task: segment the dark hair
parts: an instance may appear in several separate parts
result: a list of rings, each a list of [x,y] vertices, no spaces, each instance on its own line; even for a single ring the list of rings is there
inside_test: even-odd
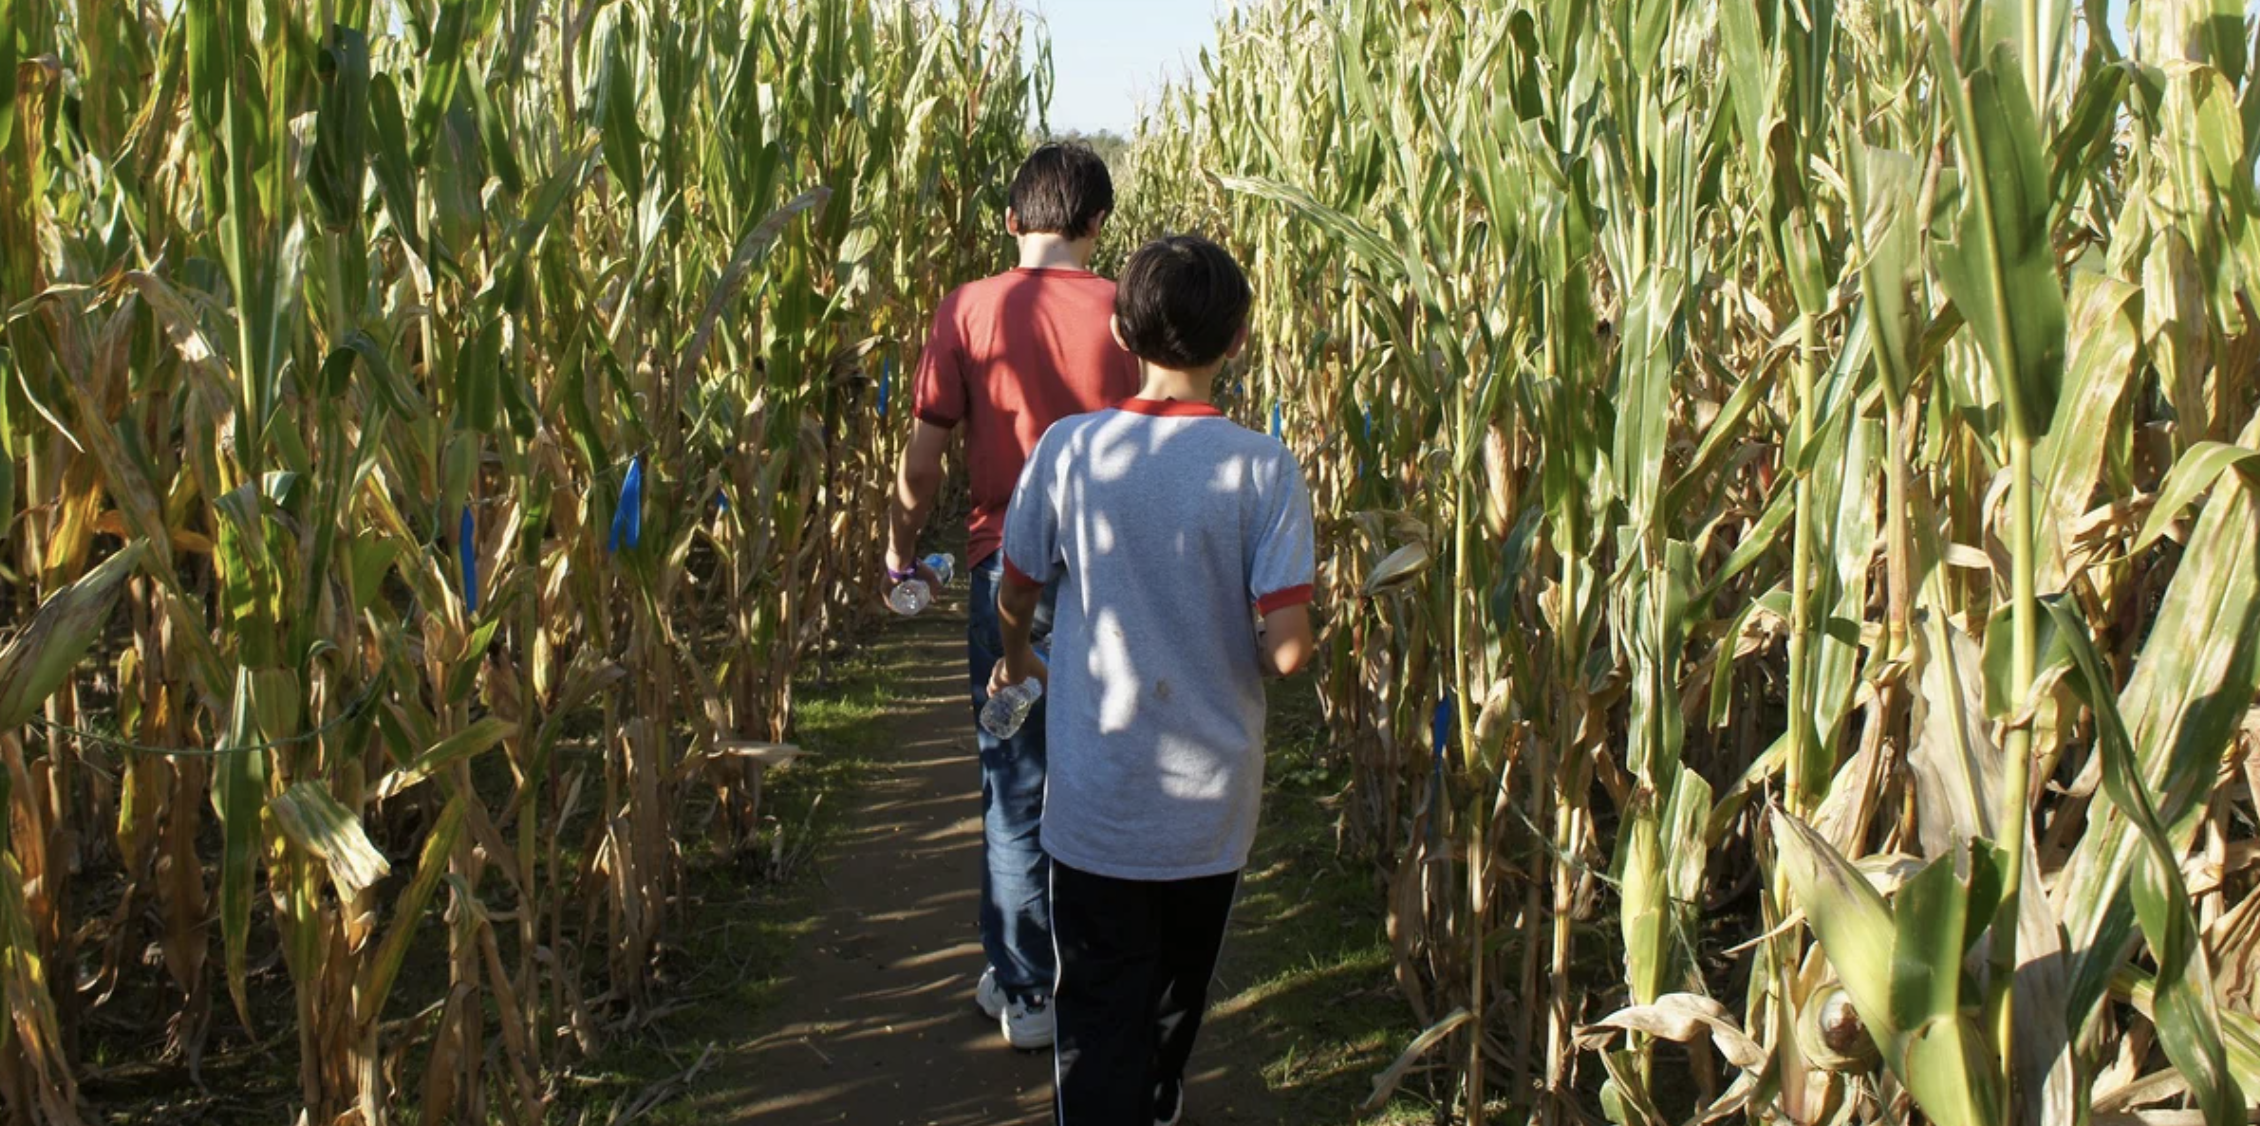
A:
[[[1204,367],[1223,357],[1246,322],[1252,294],[1244,272],[1227,251],[1200,235],[1175,235],[1148,242],[1131,256],[1119,277],[1115,308],[1124,342],[1132,354],[1166,369],[1188,370]]]
[[[1114,186],[1104,161],[1091,148],[1078,142],[1050,143],[1037,148],[1021,165],[1010,188],[1009,202],[1023,233],[1056,233],[1072,239],[1093,235],[1098,217],[1114,208]]]

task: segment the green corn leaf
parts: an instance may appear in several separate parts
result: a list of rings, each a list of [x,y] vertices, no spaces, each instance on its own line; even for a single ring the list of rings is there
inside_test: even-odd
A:
[[[501,371],[502,319],[498,314],[487,313],[473,325],[468,338],[456,357],[456,393],[460,424],[478,433],[490,434],[495,432],[499,420]]]
[[[1861,1016],[1881,1044],[1900,1029],[1892,999],[1895,924],[1890,907],[1863,875],[1833,850],[1824,839],[1800,821],[1777,809],[1770,816],[1773,841],[1780,851],[1780,863],[1824,951]]]
[[[2066,202],[2074,197],[2078,180],[2105,166],[2113,158],[2122,102],[2131,83],[2131,63],[2115,63],[2100,68],[2080,85],[2073,105],[2052,143],[2050,198]]]
[[[1988,65],[1948,85],[1965,175],[1963,201],[1954,241],[1936,245],[1931,260],[1945,289],[1968,322],[1994,376],[2012,432],[2039,439],[2054,410],[2064,364],[2066,314],[2048,226],[2050,206],[2037,122],[2014,55],[2003,45],[1990,54]],[[1931,25],[1934,65],[1943,74],[1953,74],[1942,30]]]
[[[596,150],[593,144],[567,154],[556,170],[541,186],[526,214],[513,231],[506,254],[496,269],[501,280],[497,291],[502,307],[514,313],[523,313],[527,296],[526,274],[536,248],[550,225],[586,182]]]
[[[81,379],[59,381],[72,401],[82,445],[101,466],[107,486],[130,533],[148,545],[141,559],[151,565],[154,574],[169,574],[172,560],[170,529],[148,469],[128,451],[118,429],[109,422]],[[120,316],[131,316],[130,306],[120,311]]]
[[[697,329],[678,366],[681,371],[695,374],[709,346],[723,311],[744,285],[753,268],[761,263],[793,217],[806,211],[824,206],[831,197],[830,189],[819,187],[803,193],[766,217],[743,237],[705,305]]]
[[[16,440],[5,388],[18,380],[14,377],[13,354],[6,346],[0,344],[0,543],[7,542],[13,534],[17,505]],[[5,330],[0,328],[0,338],[4,338]]]
[[[2068,681],[2095,713],[2104,786],[2113,806],[2133,827],[2147,856],[2133,861],[2132,889],[2135,911],[2156,963],[2154,1014],[2161,1045],[2176,1066],[2210,1126],[2223,1126],[2243,1119],[2243,1096],[2229,1071],[2215,1004],[2211,971],[2180,865],[2180,852],[2171,841],[2150,798],[2134,743],[2120,714],[2111,679],[2087,632],[2084,617],[2076,604],[2060,595],[2045,602],[2059,635],[2071,653],[2075,671]]]
[[[453,795],[424,840],[415,876],[394,904],[393,918],[377,948],[375,957],[364,963],[355,993],[358,1002],[367,1006],[368,1011],[381,1012],[423,922],[433,894],[448,870],[465,822],[466,802],[477,799],[469,795]]]
[[[466,67],[468,81],[464,84],[471,97],[480,133],[483,152],[496,178],[508,193],[515,195],[523,192],[525,187],[524,176],[509,134],[507,119],[497,110],[484,73],[473,62]]]
[[[1985,1126],[1999,1122],[2001,1076],[1972,1018],[1961,1007],[1961,960],[1978,922],[1992,913],[1987,897],[1998,898],[1999,875],[1987,875],[1967,848],[1937,859],[1901,891],[1898,903],[1887,906],[1865,877],[1804,823],[1777,810],[1771,818],[1782,871],[1786,874],[1826,957],[1891,1069],[1931,1122],[1944,1126]]]
[[[2139,760],[2141,777],[2176,848],[2185,847],[2196,832],[2190,814],[2213,779],[2260,681],[2260,491],[2236,475],[2223,477],[2204,508],[2151,626],[2151,637],[2117,702]],[[2075,1024],[2087,1020],[2121,965],[2136,922],[2125,890],[2140,841],[2125,815],[2113,813],[2090,825],[2068,862],[2060,894],[2073,971],[2070,1011]],[[2260,438],[2260,425],[2242,435],[2246,445]]]
[[[68,680],[80,660],[103,632],[126,580],[141,567],[146,549],[139,541],[115,554],[75,582],[46,598],[20,633],[0,653],[0,729],[15,729],[32,717],[49,697]]]
[[[1860,272],[1863,293],[1869,304],[1868,319],[1877,338],[1874,355],[1888,392],[1900,400],[1908,396],[1913,380],[1915,326],[1908,291],[1919,279],[1918,222],[1914,215],[1919,167],[1909,155],[1861,145],[1851,151],[1857,190],[1865,192],[1861,220],[1866,253]]]
[[[1787,280],[1801,312],[1805,317],[1819,317],[1827,307],[1830,279],[1807,194],[1805,162],[1797,137],[1788,122],[1775,122],[1768,136],[1772,190],[1770,194],[1771,220],[1766,226],[1768,236],[1775,240]]]
[[[29,0],[0,0],[0,156],[7,156],[10,166],[21,167],[27,158],[15,141],[15,121],[18,96],[17,84],[18,60],[15,29],[16,5]],[[0,293],[0,303],[24,295]]]
[[[2224,442],[2201,442],[2194,445],[2176,462],[2159,491],[2157,499],[2129,554],[2140,555],[2159,539],[2192,501],[2212,488],[2222,475],[2233,470],[2244,476],[2248,484],[2260,485],[2260,451]]]
[[[1366,263],[1391,277],[1404,276],[1405,262],[1402,253],[1386,239],[1347,214],[1323,204],[1301,188],[1258,177],[1226,175],[1217,177],[1223,188],[1285,205],[1341,240]]]
[[[1614,432],[1615,447],[1612,465],[1618,476],[1618,492],[1629,508],[1628,522],[1637,529],[1648,529],[1659,515],[1655,502],[1662,486],[1664,458],[1671,419],[1672,377],[1678,366],[1678,349],[1672,345],[1682,330],[1680,312],[1686,281],[1675,269],[1657,267],[1645,270],[1633,284],[1625,315],[1625,353],[1620,357],[1619,395],[1620,414]]]
[[[444,698],[447,703],[454,704],[467,700],[475,683],[476,676],[501,624],[501,614],[495,614],[473,631],[464,654],[449,672],[445,685]]]
[[[268,808],[282,837],[322,861],[341,900],[349,903],[390,873],[390,866],[368,836],[359,818],[336,800],[321,782],[309,780],[297,782],[273,798]]]
[[[233,690],[229,725],[217,749],[211,800],[222,831],[221,884],[218,909],[225,950],[225,973],[230,994],[246,1028],[253,1028],[247,990],[247,961],[253,882],[263,839],[261,820],[267,789],[267,763],[264,752],[247,749],[261,740],[255,721],[251,670],[239,664]]]
[[[424,60],[423,73],[413,120],[413,163],[420,168],[430,167],[442,119],[457,102],[471,48],[484,37],[499,13],[499,0],[440,0],[437,24]]]
[[[469,261],[475,253],[488,217],[483,194],[488,175],[476,117],[468,94],[464,92],[443,116],[434,136],[439,152],[429,172],[430,199],[435,246],[454,262]]]
[[[616,187],[631,199],[641,198],[645,186],[641,133],[636,111],[640,98],[636,64],[631,54],[634,48],[635,24],[630,10],[624,6],[609,9],[599,45],[601,63],[595,98],[602,132],[602,150]]]
[[[393,226],[412,251],[423,253],[421,226],[406,124],[396,86],[390,74],[378,74],[371,81],[369,108],[374,146],[373,168]]]
[[[317,60],[317,74],[323,86],[308,184],[324,223],[335,231],[357,223],[362,211],[362,197],[370,122],[371,73],[367,38],[360,30],[339,26],[330,29],[330,35]]]
[[[2036,545],[2044,556],[2036,571],[2039,590],[2056,590],[2065,586],[2064,568],[2073,549],[2071,525],[2088,511],[2112,443],[2123,438],[2128,400],[2125,389],[2139,371],[2141,322],[2138,288],[2099,274],[2082,272],[2074,276],[2066,385],[2047,436],[2035,450],[2037,507]]]
[[[0,1047],[23,1052],[25,1035],[36,1036],[47,1053],[57,1052],[62,1045],[61,1028],[48,975],[39,954],[39,942],[25,894],[22,864],[13,852],[0,853],[0,954],[5,956],[5,976],[0,978],[11,1007],[10,1021],[0,1022]],[[68,1122],[68,1106],[52,1120]],[[7,779],[7,771],[0,771],[0,780]],[[48,1106],[50,1115],[58,1108]]]
[[[498,717],[488,716],[427,748],[410,764],[387,775],[376,790],[379,799],[389,799],[425,780],[451,764],[473,758],[499,745],[503,739],[515,732],[515,725]]]

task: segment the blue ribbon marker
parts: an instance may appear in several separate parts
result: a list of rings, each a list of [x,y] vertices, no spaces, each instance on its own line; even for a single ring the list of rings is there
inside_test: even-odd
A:
[[[877,413],[882,420],[887,419],[891,394],[891,379],[894,366],[894,358],[890,355],[883,360],[882,373],[879,386],[877,401]]]
[[[471,507],[467,504],[462,511],[459,528],[459,550],[463,596],[467,612],[475,615],[479,606],[479,595],[475,519]]]
[[[715,499],[714,506],[719,513],[729,513],[730,507],[725,490],[718,489]]]
[[[1453,696],[1448,690],[1436,706],[1432,723],[1432,774],[1430,791],[1429,838],[1432,852],[1441,847],[1442,807],[1444,800],[1444,766],[1445,750],[1449,740],[1453,713]]]
[[[642,459],[638,454],[631,462],[624,478],[610,532],[607,554],[616,554],[623,546],[632,549],[639,545],[640,537],[643,479]]]
[[[1283,420],[1281,403],[1275,400],[1272,416],[1271,434],[1276,439],[1281,439],[1283,434]]]

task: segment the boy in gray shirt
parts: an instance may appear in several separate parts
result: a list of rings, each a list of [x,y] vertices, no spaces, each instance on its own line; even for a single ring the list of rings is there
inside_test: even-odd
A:
[[[991,692],[1036,676],[1046,681],[1049,766],[1041,842],[1049,857],[1057,966],[1055,1067],[1058,1126],[1145,1126],[1179,1121],[1187,1063],[1259,812],[1263,775],[1265,675],[1291,675],[1314,650],[1308,609],[1315,560],[1310,501],[1298,463],[1279,441],[1236,425],[1209,403],[1215,375],[1245,345],[1250,292],[1243,272],[1225,251],[1205,239],[1183,235],[1150,243],[1133,255],[1118,281],[1114,333],[1142,365],[1142,392],[1114,409],[1063,419],[1048,430],[1028,460],[1007,514],[998,605],[1005,653],[992,675]],[[1034,615],[1044,585],[1060,579],[1048,669],[1030,647]]]

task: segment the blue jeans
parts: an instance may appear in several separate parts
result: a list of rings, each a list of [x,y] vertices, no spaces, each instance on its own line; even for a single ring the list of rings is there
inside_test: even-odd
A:
[[[1022,727],[1010,740],[999,740],[975,723],[982,776],[981,798],[984,827],[984,870],[978,925],[989,964],[1006,995],[1018,1001],[1051,994],[1055,975],[1048,882],[1048,859],[1039,843],[1046,770],[1045,705],[1040,699]],[[988,699],[987,684],[1003,648],[995,595],[1003,579],[1001,551],[971,568],[968,647],[972,704],[976,718]],[[1035,616],[1034,638],[1040,646],[1049,638],[1057,592],[1056,582],[1044,592]]]

